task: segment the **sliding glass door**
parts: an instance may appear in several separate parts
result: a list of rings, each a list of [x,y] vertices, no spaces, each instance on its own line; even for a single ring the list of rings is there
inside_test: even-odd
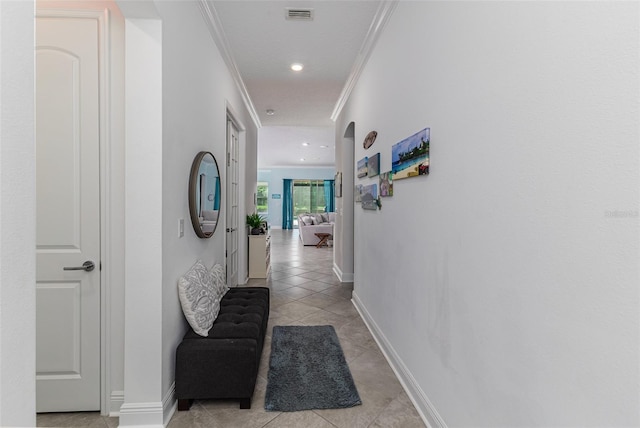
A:
[[[325,212],[326,203],[325,203],[324,180],[311,180],[297,179],[293,181],[293,211],[294,225],[297,225],[297,218],[298,214],[307,213]]]

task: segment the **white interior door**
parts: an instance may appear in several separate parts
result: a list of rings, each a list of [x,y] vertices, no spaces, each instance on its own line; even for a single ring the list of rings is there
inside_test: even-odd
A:
[[[38,412],[100,410],[100,277],[99,92],[98,21],[94,19],[38,17],[36,21],[36,76],[37,226],[36,321],[36,353],[37,389],[36,406]],[[92,262],[96,268],[82,268]]]
[[[227,282],[229,287],[235,287],[238,283],[238,250],[239,198],[239,142],[238,131],[232,121],[228,119],[227,134],[227,219]]]

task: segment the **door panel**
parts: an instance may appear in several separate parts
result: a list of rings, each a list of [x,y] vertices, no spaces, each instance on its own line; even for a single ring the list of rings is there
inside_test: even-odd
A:
[[[37,288],[37,335],[38,343],[37,350],[38,372],[43,373],[54,374],[76,378],[80,375],[80,363],[81,353],[80,349],[81,281],[55,283],[40,281]],[[46,309],[50,306],[55,307],[55,311]]]
[[[36,409],[42,412],[100,410],[100,258],[99,107],[98,23],[96,19],[38,17],[36,21],[36,196],[37,200],[36,237],[37,270],[36,277],[36,358],[37,384]],[[89,259],[98,267],[90,271],[78,269]]]

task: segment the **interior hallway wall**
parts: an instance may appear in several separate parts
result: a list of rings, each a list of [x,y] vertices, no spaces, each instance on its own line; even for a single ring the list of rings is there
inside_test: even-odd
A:
[[[34,37],[34,1],[0,1],[0,426],[35,427],[35,261],[35,180]]]
[[[336,129],[336,168],[342,175],[342,196],[336,199],[336,223],[334,227],[334,271],[341,282],[354,282],[354,241],[353,237],[354,229],[354,159],[355,143],[354,138],[355,123],[351,122],[345,129]]]
[[[135,208],[126,210],[133,235],[127,238],[133,251],[127,251],[127,273],[132,272],[127,282],[125,353],[125,402],[120,420],[122,426],[150,425],[157,426],[168,420],[174,408],[175,349],[188,328],[178,300],[177,280],[200,258],[209,266],[215,263],[224,263],[226,208],[226,128],[227,108],[231,108],[245,128],[241,134],[240,205],[244,211],[245,192],[244,163],[255,164],[256,126],[249,114],[212,37],[198,1],[160,1],[133,4],[121,3],[127,19],[127,39],[134,34],[145,49],[133,49],[135,55],[155,53],[145,61],[127,57],[127,67],[134,62],[142,70],[149,67],[147,79],[140,80],[140,75],[134,76],[140,85],[154,85],[159,78],[159,90],[149,94],[153,100],[144,104],[139,96],[131,105],[150,110],[148,119],[150,139],[136,138],[132,165],[127,164],[128,182],[138,188],[136,199],[130,201]],[[190,221],[188,202],[188,180],[193,158],[202,150],[211,151],[218,161],[221,176],[222,204],[218,226],[212,238],[202,240],[196,236]],[[179,220],[184,218],[184,236],[179,237]],[[160,105],[160,117],[156,120],[152,105]],[[247,251],[241,239],[239,252]],[[139,127],[128,115],[127,123]],[[144,152],[150,165],[144,163]]]
[[[431,127],[431,175],[394,181],[394,197],[382,199],[381,211],[365,211],[355,204],[355,299],[424,414],[433,426],[639,426],[639,192],[639,4],[635,2],[399,2],[335,128],[344,130],[351,121],[357,123],[355,141],[360,143],[370,129],[379,131],[375,144],[366,151],[357,143],[355,160],[381,152],[381,171],[391,170],[391,146],[425,127]],[[376,179],[364,178],[355,183],[376,184]]]

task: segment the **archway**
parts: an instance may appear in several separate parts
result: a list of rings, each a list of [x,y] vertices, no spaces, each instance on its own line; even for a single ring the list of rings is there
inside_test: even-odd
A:
[[[355,141],[355,123],[351,122],[347,127],[341,139],[337,142],[338,146],[336,164],[338,172],[342,173],[342,198],[336,198],[336,210],[338,214],[336,221],[336,230],[334,234],[334,271],[341,282],[352,282],[354,278],[354,194],[354,163]]]

